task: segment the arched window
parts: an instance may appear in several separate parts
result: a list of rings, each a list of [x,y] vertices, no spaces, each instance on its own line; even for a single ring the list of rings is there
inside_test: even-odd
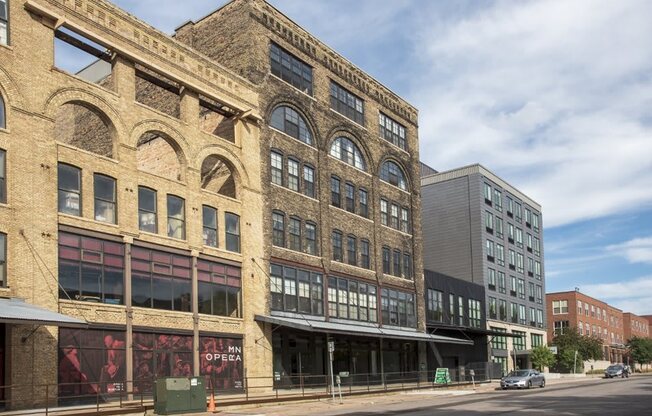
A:
[[[68,102],[59,108],[56,115],[54,132],[56,140],[81,149],[97,154],[111,158],[114,156],[114,145],[113,140],[112,127],[107,117],[101,111],[94,107],[85,103],[77,102]]]
[[[333,143],[330,150],[330,155],[344,162],[361,170],[366,170],[366,165],[360,149],[349,139],[345,137],[337,137]]]
[[[237,198],[237,194],[235,177],[232,169],[229,163],[224,159],[217,155],[210,155],[203,161],[201,169],[201,184],[202,188],[232,198]]]
[[[312,145],[313,143],[312,136],[303,117],[298,112],[291,108],[286,106],[278,106],[272,113],[270,125],[275,128],[307,144]]]
[[[6,129],[6,125],[5,105],[5,104],[2,96],[0,94],[0,128]]]
[[[391,161],[387,161],[383,163],[380,174],[380,179],[386,182],[398,187],[403,190],[407,190],[407,183],[405,175],[400,167],[395,163]]]
[[[139,170],[173,180],[182,180],[182,166],[180,158],[180,152],[176,143],[173,139],[165,134],[155,131],[151,131],[142,135],[137,142],[137,166]]]

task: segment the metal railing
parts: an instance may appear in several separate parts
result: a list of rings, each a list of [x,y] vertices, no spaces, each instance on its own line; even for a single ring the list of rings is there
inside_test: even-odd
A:
[[[151,379],[151,383],[133,382],[90,383],[26,384],[0,386],[0,391],[4,392],[5,399],[0,400],[0,415],[30,415],[41,414],[46,416],[69,414],[118,414],[126,410],[135,412],[144,411],[153,407],[153,391],[142,391],[143,384],[155,388],[155,380]],[[265,377],[245,377],[242,381],[242,388],[232,388],[227,390],[210,387],[210,383],[206,383],[207,397],[214,393],[219,406],[252,403],[263,403],[276,401],[325,398],[330,397],[333,393],[330,375],[288,374]],[[338,395],[341,388],[342,395],[348,395],[463,385],[470,384],[472,380],[470,368],[449,369],[450,383],[434,385],[434,371],[397,372],[352,374],[340,377],[340,385],[335,384],[335,391]],[[477,382],[488,381],[491,375],[479,365],[474,371],[473,381]],[[142,389],[134,388],[134,384],[139,384]]]

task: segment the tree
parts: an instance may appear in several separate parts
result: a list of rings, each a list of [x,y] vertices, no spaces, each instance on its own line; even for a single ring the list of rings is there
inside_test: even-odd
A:
[[[545,346],[539,346],[532,349],[530,358],[535,368],[539,370],[539,371],[543,371],[544,367],[548,367],[552,366],[555,362],[555,356],[549,348]]]
[[[572,372],[574,363],[577,364],[575,372],[583,372],[583,361],[591,359],[595,360],[602,359],[603,354],[602,345],[602,341],[599,337],[586,336],[580,335],[576,328],[570,328],[565,330],[563,334],[556,335],[552,343],[557,346],[559,350],[557,360],[559,370],[566,372]],[[577,359],[575,359],[575,353],[577,350]]]
[[[628,341],[627,346],[630,355],[632,359],[635,363],[642,364],[646,364],[652,362],[652,339],[646,338],[634,337]]]

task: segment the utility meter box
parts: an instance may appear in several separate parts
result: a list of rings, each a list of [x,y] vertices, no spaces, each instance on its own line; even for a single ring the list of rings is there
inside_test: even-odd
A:
[[[204,377],[167,377],[156,379],[156,387],[154,393],[154,409],[156,414],[163,415],[194,412],[206,412],[207,397],[204,385]]]

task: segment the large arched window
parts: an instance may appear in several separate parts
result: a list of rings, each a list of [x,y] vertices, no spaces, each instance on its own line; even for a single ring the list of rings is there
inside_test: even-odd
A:
[[[5,104],[2,96],[0,94],[0,128],[6,129],[6,121]]]
[[[172,138],[165,134],[157,131],[151,131],[142,135],[137,143],[137,163],[138,169],[149,173],[170,179],[179,181],[183,179],[183,169],[181,160],[181,153],[176,142]]]
[[[305,120],[298,112],[291,108],[286,106],[278,106],[272,113],[271,121],[270,125],[275,128],[307,144],[312,145],[313,141],[311,133],[308,128]]]
[[[405,175],[399,165],[394,162],[390,161],[385,161],[382,166],[380,174],[380,179],[390,184],[398,187],[403,190],[407,190],[407,181]]]
[[[362,170],[366,170],[366,165],[360,149],[349,139],[345,137],[339,137],[334,140],[330,150],[330,155],[350,165]]]
[[[201,169],[201,184],[202,188],[232,198],[237,198],[236,185],[235,177],[232,169],[229,163],[224,159],[217,155],[210,155],[203,161]]]

